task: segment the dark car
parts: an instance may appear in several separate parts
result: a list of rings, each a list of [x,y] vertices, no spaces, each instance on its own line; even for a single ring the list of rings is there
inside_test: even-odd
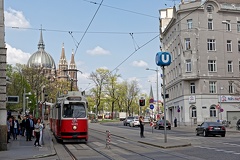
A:
[[[197,136],[201,134],[206,137],[209,135],[222,135],[220,136],[225,137],[226,131],[226,129],[221,123],[217,122],[204,122],[200,125],[198,125],[198,127],[196,129],[196,134]]]
[[[130,125],[130,122],[135,118],[132,116],[127,117],[123,122],[124,127],[125,126]]]
[[[164,120],[158,120],[156,123],[155,127],[153,128],[158,129],[159,129],[163,128],[164,130]],[[166,122],[166,129],[167,127],[170,131],[171,129],[171,124],[167,119]]]
[[[240,120],[239,118],[236,124],[237,131],[238,130],[240,130]]]

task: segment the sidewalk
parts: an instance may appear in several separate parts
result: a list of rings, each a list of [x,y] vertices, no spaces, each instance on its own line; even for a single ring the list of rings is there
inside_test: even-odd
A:
[[[18,160],[35,159],[41,157],[46,157],[51,156],[56,154],[53,144],[52,139],[51,133],[48,126],[46,126],[45,130],[44,128],[43,139],[44,145],[41,146],[43,147],[34,147],[35,138],[32,139],[32,141],[26,141],[26,137],[24,137],[20,135],[18,135],[17,140],[12,140],[12,136],[10,140],[11,141],[7,145],[8,150],[6,151],[1,151],[0,154],[0,159],[3,160]]]

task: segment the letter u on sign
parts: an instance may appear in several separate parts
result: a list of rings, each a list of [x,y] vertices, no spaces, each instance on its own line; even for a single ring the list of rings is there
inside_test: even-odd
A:
[[[171,64],[171,54],[168,52],[159,52],[156,54],[156,58],[155,61],[156,59],[156,64],[159,66],[167,66]]]

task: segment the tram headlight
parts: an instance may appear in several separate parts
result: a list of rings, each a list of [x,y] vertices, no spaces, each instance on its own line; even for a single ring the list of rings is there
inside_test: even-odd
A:
[[[78,129],[76,128],[78,127],[74,125],[72,128],[74,130]]]

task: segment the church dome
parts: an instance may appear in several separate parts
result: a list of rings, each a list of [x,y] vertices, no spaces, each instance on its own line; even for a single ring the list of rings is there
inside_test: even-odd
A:
[[[54,69],[56,68],[54,60],[51,55],[47,53],[44,49],[45,49],[45,47],[42,36],[42,32],[41,30],[40,39],[38,45],[38,51],[33,54],[32,54],[27,63],[27,66],[30,67],[42,67],[51,69],[54,68]]]

